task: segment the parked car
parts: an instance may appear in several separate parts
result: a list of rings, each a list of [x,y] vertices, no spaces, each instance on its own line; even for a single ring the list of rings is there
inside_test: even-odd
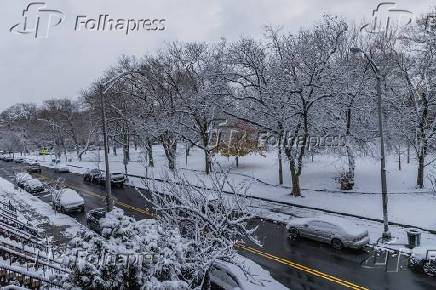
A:
[[[68,166],[63,164],[59,164],[55,166],[54,171],[57,173],[69,173],[70,171]]]
[[[106,215],[106,210],[103,208],[95,208],[97,209],[93,209],[88,212],[86,218],[87,224],[89,228],[99,234],[101,234],[102,230],[101,226],[100,225],[100,219],[104,218]]]
[[[104,185],[106,181],[106,176],[104,172],[98,169],[89,169],[84,175],[84,181],[86,182],[90,182]],[[123,187],[125,182],[126,182],[126,178],[124,174],[113,172],[115,173],[111,173],[111,184],[116,186]]]
[[[33,178],[32,177],[31,175],[27,173],[22,172],[20,173],[15,174],[15,181],[18,187],[23,188],[26,181],[27,181]]]
[[[18,157],[13,160],[17,163],[23,163],[24,162],[24,158],[20,157]]]
[[[78,194],[75,190],[64,188],[65,189],[56,190],[52,192],[52,204],[55,209],[63,212],[68,212],[77,211],[84,212],[85,207],[84,206],[84,201],[83,197]]]
[[[356,225],[342,218],[330,216],[321,216],[314,218],[297,218],[293,219],[288,223],[287,228],[289,231],[289,235],[290,239],[295,239],[302,237],[330,244],[335,249],[340,250],[345,247],[349,248],[358,249],[362,248],[370,242],[369,235],[367,230]]]
[[[84,180],[85,182],[89,182],[98,183],[100,178],[101,178],[102,172],[101,170],[97,169],[88,169],[84,174]]]
[[[115,172],[111,173],[111,184],[115,186],[123,187],[125,182],[126,182],[126,178],[124,174],[122,173]],[[102,176],[101,182],[103,185],[106,181],[106,177],[103,173]]]
[[[33,194],[37,194],[42,192],[45,190],[44,187],[44,186],[39,180],[35,179],[31,179],[24,182],[24,189],[28,192]]]
[[[414,248],[409,259],[409,267],[417,271],[422,271],[427,275],[432,277],[436,277],[436,245],[431,246],[422,246]]]
[[[8,162],[13,162],[14,160],[15,159],[11,156],[4,156],[3,161]]]
[[[30,173],[41,173],[41,167],[39,163],[37,162],[31,162],[27,168],[27,172]]]

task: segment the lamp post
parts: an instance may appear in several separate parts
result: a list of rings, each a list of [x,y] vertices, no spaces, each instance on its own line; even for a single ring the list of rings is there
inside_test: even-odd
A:
[[[100,100],[100,104],[102,123],[102,128],[104,148],[105,170],[106,178],[106,182],[105,186],[106,192],[105,198],[106,206],[106,211],[108,212],[112,211],[113,207],[113,202],[111,184],[111,179],[109,163],[108,154],[108,149],[107,126],[106,106],[105,101],[105,91],[103,90],[103,86],[99,85],[98,90]]]
[[[105,170],[106,181],[105,185],[106,191],[105,199],[106,205],[106,211],[108,212],[112,211],[113,207],[113,203],[111,183],[111,178],[109,162],[108,153],[108,145],[107,122],[106,106],[105,97],[106,93],[109,91],[116,82],[129,73],[121,73],[121,74],[108,81],[104,83],[98,83],[97,88],[99,97],[101,114],[102,122],[102,128],[104,148]]]
[[[387,240],[391,239],[391,234],[389,230],[388,214],[388,210],[387,206],[388,202],[387,185],[386,177],[385,158],[385,151],[384,140],[383,127],[382,104],[382,77],[380,71],[378,67],[370,56],[361,49],[357,47],[350,48],[350,52],[354,54],[362,54],[367,60],[371,68],[375,75],[376,79],[376,90],[378,102],[377,101],[378,109],[378,123],[380,139],[381,171],[380,170],[382,196],[383,216],[384,230],[382,236],[383,240]]]

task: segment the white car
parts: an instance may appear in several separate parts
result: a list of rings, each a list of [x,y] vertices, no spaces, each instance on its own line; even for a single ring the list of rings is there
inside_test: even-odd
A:
[[[340,250],[345,247],[356,249],[360,249],[370,242],[368,231],[342,218],[330,216],[329,215],[311,218],[297,218],[293,219],[288,223],[287,228],[289,231],[290,239],[295,239],[299,237],[303,237],[314,240],[330,244],[334,248]]]
[[[69,173],[70,171],[68,166],[67,165],[59,164],[55,166],[54,171],[58,173]]]
[[[418,271],[422,271],[429,276],[436,277],[436,245],[431,246],[425,246],[415,247],[412,251],[409,261],[409,267]]]
[[[31,175],[27,173],[21,172],[22,173],[18,173],[15,175],[15,179],[17,186],[23,188],[25,184],[25,182],[31,179],[32,179],[32,177]]]
[[[66,188],[58,190],[52,192],[52,204],[55,209],[62,212],[66,212],[77,211],[84,212],[84,201],[83,197],[78,194],[77,191],[70,189]]]
[[[29,179],[24,182],[24,189],[28,192],[34,194],[40,193],[44,191],[44,187],[43,185],[39,180],[35,179]]]
[[[24,158],[20,157],[17,157],[13,160],[17,163],[23,163],[24,162]]]

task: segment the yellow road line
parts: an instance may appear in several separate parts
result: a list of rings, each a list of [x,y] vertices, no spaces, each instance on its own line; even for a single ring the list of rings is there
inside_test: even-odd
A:
[[[319,271],[315,269],[310,268],[301,264],[296,263],[286,259],[278,257],[273,255],[245,245],[238,244],[237,247],[241,248],[249,252],[263,257],[267,259],[275,261],[282,264],[287,265],[293,268],[307,273],[320,278],[324,279],[342,286],[349,289],[358,290],[368,290],[370,289],[355,284],[353,283],[325,273]]]

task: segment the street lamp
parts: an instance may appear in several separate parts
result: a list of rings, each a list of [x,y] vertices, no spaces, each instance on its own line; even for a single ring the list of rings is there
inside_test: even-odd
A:
[[[113,203],[111,182],[111,178],[109,162],[108,153],[109,149],[107,131],[107,124],[106,103],[105,98],[106,94],[112,87],[115,83],[123,77],[129,73],[121,73],[121,74],[108,81],[102,84],[100,82],[97,87],[99,97],[102,122],[102,125],[104,149],[105,168],[106,182],[105,186],[106,190],[105,200],[106,204],[106,211],[108,212],[112,211],[113,207]]]
[[[388,212],[387,206],[388,202],[387,185],[386,177],[385,158],[384,138],[383,131],[382,103],[382,88],[381,90],[382,77],[380,71],[378,67],[370,56],[361,49],[357,47],[350,48],[350,52],[354,54],[363,54],[369,63],[371,68],[375,75],[376,79],[376,90],[378,101],[378,123],[380,139],[381,170],[380,175],[381,175],[381,179],[383,211],[383,216],[384,230],[382,236],[383,240],[387,240],[391,239],[391,235],[389,231]]]
[[[106,206],[106,211],[108,212],[112,211],[113,207],[112,191],[111,184],[111,179],[109,163],[108,154],[108,148],[107,125],[107,120],[106,109],[105,96],[106,90],[103,90],[103,86],[99,85],[98,90],[100,101],[100,106],[101,112],[103,137],[104,149],[105,166],[106,182],[105,186],[106,192],[105,198]]]

